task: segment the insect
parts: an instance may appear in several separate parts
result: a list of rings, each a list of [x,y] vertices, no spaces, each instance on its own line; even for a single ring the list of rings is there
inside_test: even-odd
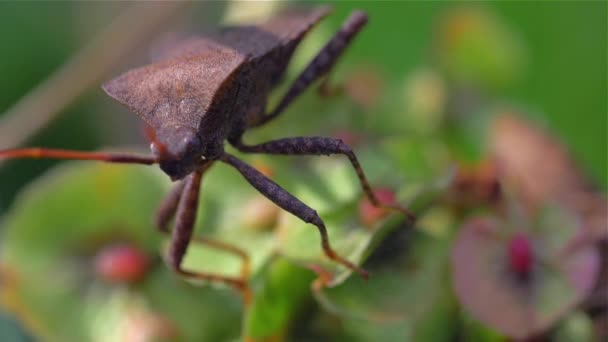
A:
[[[156,217],[156,225],[160,231],[171,235],[171,243],[166,258],[168,265],[177,273],[187,277],[226,283],[242,291],[246,288],[249,261],[246,252],[225,243],[191,236],[195,222],[202,176],[213,164],[222,163],[233,167],[259,192],[285,210],[319,229],[324,255],[367,278],[367,272],[339,255],[332,249],[324,222],[315,211],[247,163],[224,151],[225,140],[241,152],[286,155],[322,155],[341,154],[347,156],[355,171],[365,194],[374,206],[400,211],[409,217],[414,218],[406,209],[392,204],[382,204],[372,191],[357,159],[351,148],[339,139],[324,137],[290,137],[253,145],[243,142],[243,135],[247,130],[264,125],[279,117],[298,96],[316,81],[323,80],[324,85],[333,66],[351,41],[368,21],[367,14],[355,10],[342,26],[300,74],[274,109],[266,111],[268,94],[280,83],[294,51],[308,31],[331,11],[329,7],[318,7],[310,9],[291,10],[273,18],[261,25],[228,27],[208,36],[189,39],[174,46],[156,62],[129,71],[101,86],[107,94],[140,116],[150,129],[151,156],[38,148],[0,150],[0,158],[45,158],[93,160],[115,163],[156,164],[176,183],[165,200],[161,204]],[[229,277],[224,275],[196,272],[182,268],[182,261],[191,240],[235,254],[243,259],[241,277]],[[169,230],[169,223],[175,217],[174,230]]]

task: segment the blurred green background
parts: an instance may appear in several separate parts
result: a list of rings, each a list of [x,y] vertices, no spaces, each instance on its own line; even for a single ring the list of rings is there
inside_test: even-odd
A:
[[[340,1],[333,4],[335,11],[314,30],[297,53],[288,78],[292,79],[318,49],[341,24],[353,9],[366,10],[371,20],[341,60],[331,79],[335,84],[349,84],[348,96],[326,99],[319,98],[314,90],[309,91],[276,123],[253,134],[251,141],[297,135],[326,135],[339,130],[353,131],[370,138],[371,144],[360,148],[365,156],[382,147],[386,138],[392,138],[411,153],[419,153],[435,140],[441,140],[453,154],[467,161],[478,161],[484,158],[487,113],[502,108],[513,110],[545,128],[563,142],[593,184],[603,192],[608,185],[607,150],[607,5],[604,1],[516,2],[456,2]],[[0,120],[5,112],[91,42],[98,33],[108,28],[116,17],[136,5],[125,2],[10,2],[0,2],[0,88]],[[147,144],[136,116],[111,100],[97,85],[82,90],[47,127],[37,132],[22,145],[88,150],[112,147],[145,150]],[[215,26],[226,18],[232,22],[268,12],[281,6],[263,2],[208,2],[189,4],[174,10],[162,26],[148,32],[148,36],[167,38],[174,32],[192,32]],[[10,161],[0,164],[0,216],[11,212],[16,195],[26,186],[60,161]],[[344,334],[315,335],[309,331],[323,331],[335,318],[307,303],[296,316],[304,322],[301,326],[293,318],[277,321],[281,331],[294,331],[310,338],[328,336],[364,340],[379,332],[365,324],[343,323]],[[445,105],[435,112],[416,114],[412,107],[417,77],[439,79]],[[134,66],[145,63],[156,40],[142,37],[119,62],[107,68],[95,83],[99,84]],[[416,167],[415,160],[406,162],[390,182],[399,186],[408,181],[429,182],[433,179],[421,177],[427,166]],[[25,340],[7,314],[0,315],[0,340]],[[310,297],[307,285],[313,279],[305,271],[287,301]],[[427,255],[444,255],[447,251],[417,236],[415,240],[435,247],[416,248],[414,259]],[[294,158],[279,160],[283,181],[297,188],[298,180],[286,178]],[[437,299],[450,315],[457,309],[454,296],[437,290],[448,299]],[[374,172],[373,157],[362,157],[364,168],[376,179],[383,179],[383,171]],[[285,265],[265,265],[262,277],[281,273]],[[125,29],[130,30],[148,19],[134,15]],[[458,325],[470,319],[466,317],[454,320],[446,319],[440,321]],[[337,218],[345,207],[327,209]],[[386,339],[411,333],[410,326]],[[366,103],[365,95],[375,91],[381,92]],[[496,332],[472,330],[489,338]],[[433,81],[421,92],[434,92]],[[159,188],[166,187],[167,183],[157,179]],[[218,309],[222,309],[222,303],[212,299]],[[440,335],[416,335],[440,339]],[[369,82],[371,88],[356,89]],[[219,333],[212,340],[227,338]],[[440,175],[443,170],[434,170],[433,175]],[[381,286],[369,286],[383,292]],[[284,310],[297,310],[295,305]],[[148,234],[156,234],[150,226]]]

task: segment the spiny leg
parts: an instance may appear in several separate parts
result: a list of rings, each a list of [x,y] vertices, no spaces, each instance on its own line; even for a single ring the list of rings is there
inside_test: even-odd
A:
[[[341,28],[309,64],[293,83],[287,92],[274,110],[270,113],[264,116],[251,126],[260,126],[272,120],[277,117],[301,94],[315,81],[327,75],[335,64],[338,59],[355,36],[367,22],[368,18],[364,12],[358,11],[354,11]],[[327,88],[327,82],[325,79],[322,87]]]
[[[177,210],[180,199],[183,193],[186,183],[185,181],[181,181],[173,187],[173,188],[160,205],[157,211],[155,222],[157,228],[160,232],[169,233],[169,223],[173,218]],[[240,248],[218,241],[200,237],[193,237],[191,241],[198,243],[214,248],[222,250],[233,254],[242,259],[241,274],[244,280],[249,278],[250,260],[248,254]],[[204,171],[212,165],[209,162],[202,171]]]
[[[169,223],[174,217],[181,199],[184,193],[184,189],[188,182],[188,178],[178,182],[171,190],[163,200],[157,210],[155,220],[156,227],[160,232],[169,233]],[[202,174],[212,166],[213,162],[208,162],[201,165],[198,171]]]
[[[307,223],[315,225],[318,229],[321,236],[321,242],[323,250],[326,256],[332,260],[337,262],[352,270],[357,272],[364,278],[368,278],[368,272],[340,256],[334,251],[330,244],[327,230],[324,223],[318,215],[316,211],[305,204],[251,166],[229,154],[225,153],[220,160],[230,165],[238,170],[250,184],[266,197],[285,210],[291,213]]]
[[[132,154],[116,153],[94,152],[87,152],[58,149],[35,148],[25,148],[21,149],[14,149],[0,150],[0,158],[21,159],[19,158],[48,159],[81,160],[90,160],[114,163],[127,163],[151,165],[158,162],[156,158],[151,156],[141,156]]]
[[[173,230],[171,243],[168,256],[170,265],[177,271],[182,272],[180,267],[186,252],[189,243],[191,239],[194,225],[198,208],[198,200],[202,176],[202,172],[196,171],[187,177],[185,181],[185,185],[178,204],[176,218],[175,226]]]
[[[155,225],[158,230],[163,233],[170,233],[169,223],[175,215],[181,197],[185,186],[186,181],[181,181],[175,185],[161,203],[156,213],[155,220]]]
[[[198,207],[198,200],[200,189],[201,181],[204,170],[198,170],[189,176],[184,182],[185,183],[177,206],[176,221],[172,234],[171,242],[168,254],[168,263],[175,272],[186,277],[208,281],[225,283],[233,287],[243,295],[245,303],[249,302],[251,298],[251,294],[248,286],[246,277],[236,278],[211,273],[195,272],[183,269],[181,265],[189,244],[191,240],[199,242],[217,248],[233,252],[247,260],[247,255],[239,249],[220,242],[203,239],[193,239],[192,235]],[[166,203],[173,200],[172,193]],[[167,204],[166,207],[170,208],[173,204]]]
[[[186,181],[181,181],[177,184],[176,184],[160,205],[157,211],[155,219],[155,225],[159,231],[166,234],[170,233],[169,227],[169,223],[173,218],[177,210],[180,199],[184,191]],[[205,238],[197,237],[193,237],[191,241],[204,245],[231,253],[242,259],[241,273],[243,279],[249,279],[250,261],[248,254],[244,251],[234,246],[221,242]]]
[[[288,155],[321,155],[342,154],[347,156],[357,174],[361,186],[365,194],[369,200],[375,207],[388,209],[401,212],[411,220],[415,220],[415,216],[408,210],[397,205],[381,203],[372,190],[359,162],[358,159],[350,147],[340,139],[325,137],[296,137],[275,140],[257,145],[250,146],[239,142],[235,144],[236,148],[243,152],[252,153],[277,154]]]
[[[181,181],[172,188],[171,192],[166,197],[158,208],[155,220],[155,225],[159,231],[166,234],[170,233],[169,227],[169,223],[173,218],[177,210],[180,199],[184,191],[186,181]],[[193,237],[191,241],[204,245],[231,253],[242,259],[241,274],[244,279],[248,279],[249,275],[250,263],[249,257],[246,252],[234,246],[221,242],[204,238],[197,237]]]

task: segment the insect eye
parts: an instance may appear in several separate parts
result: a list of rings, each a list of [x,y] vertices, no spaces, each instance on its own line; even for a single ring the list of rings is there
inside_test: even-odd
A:
[[[188,155],[199,152],[201,148],[201,143],[200,139],[197,134],[193,131],[187,130],[184,134],[181,141],[181,147],[180,149],[183,155]]]
[[[201,154],[202,144],[201,139],[199,138],[197,130],[191,127],[179,126],[167,126],[161,128],[157,131],[151,146],[152,152],[159,157],[166,160],[171,159],[183,159],[189,161]]]

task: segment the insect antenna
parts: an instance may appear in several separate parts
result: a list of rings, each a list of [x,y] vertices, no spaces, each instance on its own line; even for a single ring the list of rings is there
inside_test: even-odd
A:
[[[141,164],[150,165],[158,162],[156,157],[122,153],[90,152],[58,149],[38,148],[25,148],[21,149],[12,149],[0,150],[0,158],[23,159],[23,158],[42,159],[86,160],[90,160],[114,163]]]
[[[10,149],[0,150],[0,159],[51,159],[74,160],[84,160],[99,161],[113,163],[138,164],[151,165],[159,162],[157,157],[125,153],[91,152],[58,149],[42,148],[23,148],[21,149]],[[150,126],[145,125],[145,133],[149,140],[153,143],[162,155],[166,150],[164,145],[157,141],[155,132]]]

